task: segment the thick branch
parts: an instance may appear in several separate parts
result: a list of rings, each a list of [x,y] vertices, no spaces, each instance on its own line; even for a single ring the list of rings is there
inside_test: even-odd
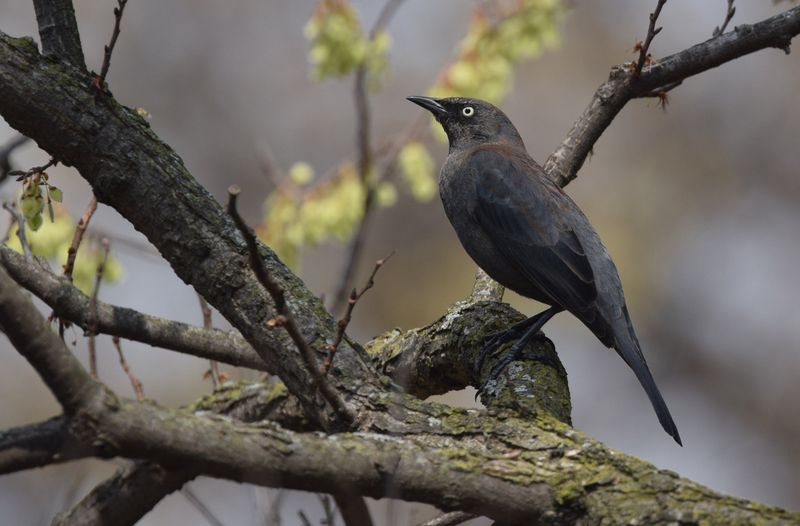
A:
[[[115,526],[134,525],[162,499],[178,489],[198,475],[198,471],[190,469],[167,470],[160,466],[146,461],[138,461],[120,469],[108,479],[96,487],[72,509],[56,518],[55,524],[83,525],[108,524],[102,517],[113,516]],[[196,413],[211,412],[228,416],[244,422],[260,421],[266,419],[278,421],[285,427],[297,430],[312,430],[311,423],[305,419],[302,409],[281,384],[273,385],[240,383],[235,385],[230,383],[191,405],[188,409]]]
[[[319,399],[306,387],[314,382],[288,336],[282,331],[270,330],[266,322],[276,316],[275,309],[267,294],[247,269],[247,250],[232,221],[209,193],[192,178],[177,155],[157,138],[137,113],[120,106],[109,96],[96,101],[87,73],[42,58],[25,39],[12,39],[0,34],[0,113],[13,126],[37,140],[38,144],[64,163],[75,166],[92,186],[98,201],[114,207],[153,243],[172,266],[178,276],[191,285],[233,325],[238,329],[265,362],[269,371],[278,375],[310,411],[318,411]],[[267,247],[259,245],[259,252],[270,274],[286,290],[287,300],[303,337],[319,353],[335,335],[336,325],[315,296],[276,257]],[[371,389],[381,389],[363,354],[346,344],[339,350],[336,362],[328,377],[338,390],[366,396]],[[324,412],[333,428],[337,419],[334,412],[329,409]],[[358,378],[365,383],[342,382],[345,377]]]
[[[98,390],[93,398],[84,397],[70,421],[70,429],[99,452],[153,461],[169,470],[179,471],[188,465],[197,473],[244,482],[330,493],[340,490],[343,484],[360,494],[375,497],[394,496],[485,515],[500,521],[546,520],[552,524],[571,524],[580,519],[596,522],[613,510],[613,518],[621,523],[687,519],[699,522],[720,519],[727,523],[758,521],[789,524],[800,516],[722,496],[668,472],[661,472],[640,461],[609,450],[542,412],[535,419],[495,418],[482,413],[415,401],[392,393],[371,396],[361,411],[367,425],[365,432],[328,435],[294,432],[270,422],[250,426],[225,417],[206,416],[119,399],[106,390]],[[44,351],[17,346],[41,370],[47,367],[36,359],[35,353],[47,353],[52,360],[67,352],[55,335]],[[0,268],[0,308],[22,292]],[[36,310],[13,322],[36,328],[45,322]],[[70,355],[59,364],[69,367],[74,358]],[[93,383],[83,370],[83,384]],[[5,310],[0,310],[5,325],[9,319]]]
[[[533,421],[514,418],[494,419],[481,414],[434,404],[418,404],[395,416],[387,409],[395,404],[392,394],[372,402],[370,432],[329,435],[293,432],[269,422],[251,426],[218,417],[205,417],[117,399],[94,405],[85,420],[105,447],[127,457],[149,459],[169,468],[188,464],[205,475],[257,484],[333,494],[345,484],[364,495],[377,498],[392,496],[485,515],[497,520],[533,523],[542,519],[553,525],[598,522],[604,517],[620,524],[680,521],[734,524],[791,524],[800,519],[800,515],[719,495],[702,486],[605,447],[544,414]],[[84,430],[79,420],[73,425]]]
[[[507,304],[490,301],[482,301],[477,303],[461,302],[455,304],[438,320],[424,327],[403,332],[396,329],[376,337],[366,347],[380,371],[389,376],[407,392],[423,399],[435,394],[441,394],[473,385],[481,385],[497,360],[501,359],[502,352],[490,357],[481,371],[475,371],[473,367],[488,335],[523,319],[522,315]],[[490,409],[510,409],[519,415],[534,416],[544,409],[563,422],[571,423],[571,405],[566,373],[562,367],[554,368],[535,360],[519,360],[507,369],[493,389],[486,389],[480,400]],[[531,344],[527,350],[536,354],[547,353],[554,363],[560,363],[551,341],[541,340]]]
[[[147,462],[135,462],[121,468],[111,477],[102,483],[70,510],[56,516],[52,522],[52,526],[95,526],[113,524],[119,526],[136,524],[141,517],[150,510],[167,495],[179,489],[186,483],[196,477],[196,472],[189,470],[167,470],[159,465]]]
[[[734,30],[657,61],[642,70],[640,75],[635,76],[625,67],[617,67],[612,70],[609,79],[597,89],[589,105],[572,128],[564,142],[550,155],[544,166],[549,175],[562,187],[574,179],[596,142],[608,126],[629,100],[657,90],[750,53],[766,48],[773,47],[788,51],[791,39],[800,32],[800,6],[755,24],[738,26]]]
[[[70,62],[77,67],[85,68],[84,57],[81,45],[79,33],[72,0],[33,0],[42,45],[43,53],[49,55],[55,55],[62,59]]]

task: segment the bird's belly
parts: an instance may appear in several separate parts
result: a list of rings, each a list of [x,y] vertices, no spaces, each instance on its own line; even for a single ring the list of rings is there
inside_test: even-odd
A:
[[[505,287],[521,295],[554,306],[554,301],[529,280],[524,278],[523,273],[501,253],[497,249],[492,241],[472,219],[467,213],[451,210],[445,204],[445,209],[462,245],[467,253],[479,267],[483,269],[490,277]]]

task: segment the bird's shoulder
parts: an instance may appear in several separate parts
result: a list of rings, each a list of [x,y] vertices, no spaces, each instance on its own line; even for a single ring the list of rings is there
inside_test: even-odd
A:
[[[476,204],[485,211],[492,209],[496,212],[514,216],[518,222],[524,223],[525,229],[540,230],[546,226],[552,235],[558,230],[564,230],[567,225],[562,224],[563,209],[571,204],[560,189],[549,179],[543,169],[522,148],[500,143],[479,146],[466,151],[460,164],[469,172],[469,179],[474,185]]]

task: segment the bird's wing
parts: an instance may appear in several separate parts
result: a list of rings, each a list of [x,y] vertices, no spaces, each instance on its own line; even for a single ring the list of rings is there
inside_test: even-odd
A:
[[[595,321],[597,292],[592,268],[583,247],[564,214],[573,211],[560,207],[574,205],[570,202],[560,200],[539,176],[529,172],[539,167],[520,158],[489,149],[480,149],[469,158],[469,169],[475,171],[476,203],[472,213],[475,221],[499,251],[522,275],[559,305],[572,312],[588,324]]]

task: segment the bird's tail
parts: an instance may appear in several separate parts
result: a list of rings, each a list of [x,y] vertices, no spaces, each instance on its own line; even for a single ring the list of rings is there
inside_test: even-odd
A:
[[[616,338],[615,348],[618,353],[633,371],[650,399],[659,421],[663,428],[682,447],[682,443],[679,433],[668,408],[654,380],[641,351],[639,343],[626,312],[627,330],[618,331],[621,335]]]

